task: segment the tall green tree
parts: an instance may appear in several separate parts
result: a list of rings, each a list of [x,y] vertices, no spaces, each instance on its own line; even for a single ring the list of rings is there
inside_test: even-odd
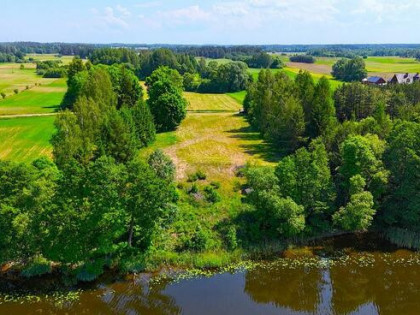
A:
[[[182,87],[183,85],[182,78],[177,71],[166,67],[162,67],[153,72],[151,76],[147,78],[146,82],[148,89],[149,98],[147,103],[153,115],[154,121],[158,131],[166,131],[175,130],[176,128],[186,116],[187,101],[182,97]]]
[[[336,124],[335,109],[332,99],[331,94],[331,90],[328,79],[326,77],[322,77],[318,82],[315,88],[313,101],[312,108],[309,114],[308,130],[308,134],[313,138],[320,136],[328,137],[334,130]]]

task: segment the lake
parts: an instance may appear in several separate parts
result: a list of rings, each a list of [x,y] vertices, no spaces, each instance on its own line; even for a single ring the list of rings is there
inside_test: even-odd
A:
[[[241,269],[234,272],[221,272],[210,276],[180,277],[175,281],[165,278],[157,278],[144,274],[114,282],[100,281],[78,293],[76,298],[55,299],[53,295],[8,301],[3,299],[0,305],[0,314],[199,314],[203,315],[210,314],[420,314],[420,254],[396,247],[374,235],[368,234],[340,236],[317,242],[309,246],[290,249],[277,258],[268,261],[251,264],[248,269]]]

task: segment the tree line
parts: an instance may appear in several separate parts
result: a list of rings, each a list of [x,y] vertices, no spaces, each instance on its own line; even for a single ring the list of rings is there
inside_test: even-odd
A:
[[[169,219],[178,198],[174,183],[175,167],[171,160],[159,150],[144,158],[139,158],[139,149],[149,145],[155,138],[156,132],[173,130],[185,116],[186,101],[182,96],[182,79],[176,71],[165,67],[157,69],[147,80],[149,98],[145,102],[143,98],[143,91],[134,72],[124,65],[113,66],[85,64],[81,59],[75,58],[68,68],[68,89],[63,104],[63,109],[57,116],[55,123],[57,131],[52,140],[54,159],[41,158],[28,165],[0,160],[0,263],[15,262],[22,265],[22,275],[29,277],[51,272],[51,262],[58,262],[60,271],[73,279],[84,281],[93,280],[107,268],[117,267],[121,270],[140,270],[157,228]]]
[[[336,230],[363,231],[373,227],[383,231],[398,230],[419,233],[420,177],[420,131],[419,108],[420,83],[410,85],[389,87],[381,89],[356,83],[345,84],[333,93],[326,78],[321,78],[316,84],[308,72],[300,72],[294,80],[281,73],[274,74],[263,70],[260,74],[258,80],[249,87],[244,105],[250,124],[280,151],[283,157],[276,167],[250,166],[245,173],[250,193],[245,200],[254,207],[247,222],[254,222],[245,226],[242,231],[251,239],[282,239],[299,236],[312,236]],[[407,245],[413,240],[405,240]]]

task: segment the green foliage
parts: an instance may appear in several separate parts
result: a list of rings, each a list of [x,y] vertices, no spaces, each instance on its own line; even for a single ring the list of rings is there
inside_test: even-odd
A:
[[[360,120],[373,115],[375,112],[378,105],[385,103],[385,94],[376,88],[374,87],[364,85],[360,83],[352,83],[348,84],[344,84],[335,90],[334,99],[338,120],[343,121],[353,119]]]
[[[419,231],[418,223],[420,219],[420,179],[419,175],[420,159],[420,124],[411,122],[399,122],[394,127],[388,139],[389,144],[386,150],[384,157],[385,163],[391,173],[390,180],[390,196],[385,204],[384,219],[387,224],[393,226],[410,229],[414,231]]]
[[[209,247],[210,239],[210,233],[199,225],[194,233],[190,239],[186,242],[185,247],[187,250],[191,250],[199,252],[205,251]]]
[[[342,179],[341,186],[344,190],[342,195],[344,202],[350,193],[351,182],[351,178],[356,175],[362,176],[364,180],[366,180],[368,190],[374,195],[376,203],[386,191],[386,187],[388,183],[388,172],[385,168],[381,159],[385,149],[385,142],[381,140],[375,135],[369,135],[365,136],[353,136],[344,141],[341,147],[342,166],[338,169]]]
[[[151,76],[147,78],[146,82],[148,89],[149,98],[147,103],[153,115],[155,124],[159,132],[175,130],[176,128],[186,116],[186,110],[187,102],[182,95],[182,78],[177,71],[166,67],[162,67],[153,72]]]
[[[117,107],[118,109],[124,106],[132,107],[136,105],[143,97],[143,92],[138,80],[133,71],[129,69],[124,65],[113,65],[107,69],[111,77],[113,88],[118,100],[117,103]]]
[[[333,66],[332,70],[332,74],[337,80],[341,80],[347,82],[360,81],[366,77],[367,73],[364,60],[360,57],[356,57],[351,59],[341,59],[336,62]]]
[[[158,149],[159,150],[156,150],[150,155],[148,159],[148,163],[153,170],[155,171],[158,176],[159,177],[165,180],[172,181],[174,180],[175,176],[176,169],[174,164],[170,158],[163,153],[163,151]]]
[[[263,70],[260,73],[257,83],[249,88],[247,96],[244,103],[244,107],[248,114],[251,123],[256,129],[260,130],[264,137],[271,140],[280,146],[281,149],[287,153],[292,152],[302,143],[305,129],[304,113],[302,105],[297,95],[294,83],[284,73],[277,73],[274,77],[269,70]]]
[[[220,195],[219,194],[213,187],[214,186],[206,186],[204,189],[204,193],[207,201],[211,203],[215,203],[220,201],[221,199]]]
[[[30,262],[30,263],[25,266],[21,273],[23,276],[28,278],[33,277],[40,276],[49,273],[51,273],[52,269],[51,264],[48,260],[43,257],[39,255],[38,255],[32,258]]]
[[[304,148],[297,150],[295,154],[287,157],[280,161],[275,171],[281,197],[289,197],[298,204],[303,206],[305,210],[305,215],[309,230],[322,230],[329,227],[329,219],[332,212],[332,207],[334,199],[334,191],[328,161],[328,155],[324,145],[320,141],[316,141],[311,144],[309,151]]]
[[[268,168],[251,168],[246,173],[249,187],[252,188],[252,193],[248,196],[248,200],[255,208],[256,224],[258,224],[258,228],[265,237],[281,237],[285,238],[294,236],[302,232],[305,227],[304,207],[297,204],[289,197],[283,198],[277,183],[277,179],[272,169]]]
[[[316,59],[313,56],[309,55],[295,54],[297,55],[290,56],[289,59],[292,62],[307,63],[312,64],[310,63],[315,63]]]
[[[204,180],[208,177],[207,176],[204,172],[205,171],[199,170],[195,173],[195,174],[198,180]]]
[[[372,194],[369,192],[364,190],[366,183],[363,177],[359,175],[355,175],[350,180],[350,200],[346,206],[341,208],[333,216],[334,225],[335,224],[345,230],[352,231],[363,230],[367,230],[373,221],[373,217],[376,212],[373,208],[374,203]]]
[[[311,138],[315,138],[319,136],[323,136],[328,138],[328,134],[332,133],[336,125],[335,108],[333,104],[329,82],[327,78],[322,77],[318,82],[315,88],[314,93],[314,97],[312,103],[312,107],[309,115],[308,126],[308,133]]]

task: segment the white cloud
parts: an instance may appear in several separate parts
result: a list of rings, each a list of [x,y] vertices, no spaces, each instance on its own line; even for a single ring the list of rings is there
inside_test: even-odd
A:
[[[148,1],[150,2],[139,3],[135,5],[135,7],[142,8],[151,8],[158,7],[162,5],[162,2],[160,1]]]
[[[158,15],[162,18],[171,20],[168,22],[176,22],[180,23],[192,21],[200,21],[207,20],[211,17],[210,13],[201,9],[199,5],[196,5],[188,7],[172,10],[159,12]]]
[[[127,8],[122,6],[118,4],[116,7],[116,10],[124,16],[130,16],[131,14],[131,13]]]
[[[360,0],[355,9],[350,12],[354,15],[368,16],[372,16],[374,20],[378,23],[380,23],[386,20],[394,21],[407,20],[409,19],[409,13],[416,12],[416,10],[420,9],[420,2],[417,0],[403,0],[399,1],[387,0]]]
[[[92,9],[91,12],[95,15],[97,20],[101,25],[106,26],[127,29],[129,28],[129,24],[127,23],[126,19],[131,13],[127,9],[123,7],[118,5],[115,9],[111,7],[105,7],[102,12],[96,9]]]

